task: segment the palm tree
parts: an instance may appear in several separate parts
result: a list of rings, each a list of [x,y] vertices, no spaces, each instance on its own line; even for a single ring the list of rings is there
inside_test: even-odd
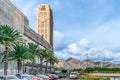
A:
[[[54,63],[58,63],[58,61],[57,56],[56,58],[54,54],[49,58],[50,66],[50,71],[51,73],[51,69],[54,64]]]
[[[49,49],[46,49],[45,52],[46,65],[45,70],[45,74],[47,72],[48,64],[48,63],[50,59],[53,55],[53,51]]]
[[[17,45],[13,46],[13,50],[11,52],[10,50],[9,56],[9,60],[16,61],[17,61],[18,69],[18,73],[21,73],[22,69],[22,61],[27,60],[29,60],[34,61],[34,57],[33,54],[31,54],[28,50],[27,46],[26,46],[22,44],[23,45]]]
[[[36,55],[38,55],[40,60],[39,73],[41,73],[42,69],[43,61],[46,55],[45,54],[45,49],[40,48],[38,54]]]
[[[7,25],[1,25],[0,28],[0,44],[4,45],[6,50],[5,53],[5,57],[6,59],[4,65],[4,75],[7,75],[8,65],[8,52],[11,46],[15,44],[14,43],[18,42],[20,40],[20,36],[21,37],[19,32],[11,27]]]
[[[38,45],[34,43],[28,43],[29,47],[28,45],[29,51],[34,55],[34,59],[37,55],[38,52],[39,54],[39,45]],[[35,61],[35,59],[32,63],[32,67],[31,74],[33,74],[33,69]]]

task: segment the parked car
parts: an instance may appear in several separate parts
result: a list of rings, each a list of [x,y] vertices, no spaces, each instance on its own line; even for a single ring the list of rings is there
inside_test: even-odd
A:
[[[30,75],[26,74],[16,74],[16,77],[20,79],[21,80],[32,80],[32,76],[31,78]]]
[[[57,78],[55,74],[46,74],[49,78],[51,80],[56,80]]]
[[[76,79],[80,78],[78,73],[74,72],[71,72],[69,78],[72,79]]]
[[[19,79],[14,75],[0,75],[0,80],[21,80]]]
[[[60,77],[56,74],[51,74],[56,78],[54,79],[58,79]]]
[[[36,76],[32,75],[29,76],[33,79],[31,80],[42,80],[42,79]]]
[[[62,73],[56,73],[54,74],[58,77],[56,78],[66,78],[66,75]]]
[[[41,79],[39,80],[50,80],[48,76],[41,74],[40,74],[35,75]]]

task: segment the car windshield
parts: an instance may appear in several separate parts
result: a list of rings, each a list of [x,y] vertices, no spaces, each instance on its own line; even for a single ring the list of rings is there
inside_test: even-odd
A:
[[[78,75],[76,73],[72,73],[69,75]]]
[[[20,74],[16,74],[17,78],[21,79],[19,78],[21,78]]]

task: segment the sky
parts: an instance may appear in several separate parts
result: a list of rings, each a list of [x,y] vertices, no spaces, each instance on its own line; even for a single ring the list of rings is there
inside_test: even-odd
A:
[[[88,56],[88,58],[96,61],[103,61],[104,57],[106,60],[107,61],[115,61],[119,63],[120,63],[120,17],[120,0],[10,0],[13,4],[17,6],[25,15],[28,18],[30,27],[34,30],[36,29],[35,23],[36,17],[36,10],[39,4],[49,4],[53,12],[54,26],[54,43],[55,55],[60,59],[66,59],[71,57],[76,58],[80,60],[83,60],[87,59],[87,54]]]

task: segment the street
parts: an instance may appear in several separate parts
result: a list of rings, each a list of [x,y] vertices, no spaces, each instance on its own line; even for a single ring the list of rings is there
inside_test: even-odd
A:
[[[60,80],[81,80],[79,79],[71,79],[67,78],[63,78],[61,79],[57,79]]]

